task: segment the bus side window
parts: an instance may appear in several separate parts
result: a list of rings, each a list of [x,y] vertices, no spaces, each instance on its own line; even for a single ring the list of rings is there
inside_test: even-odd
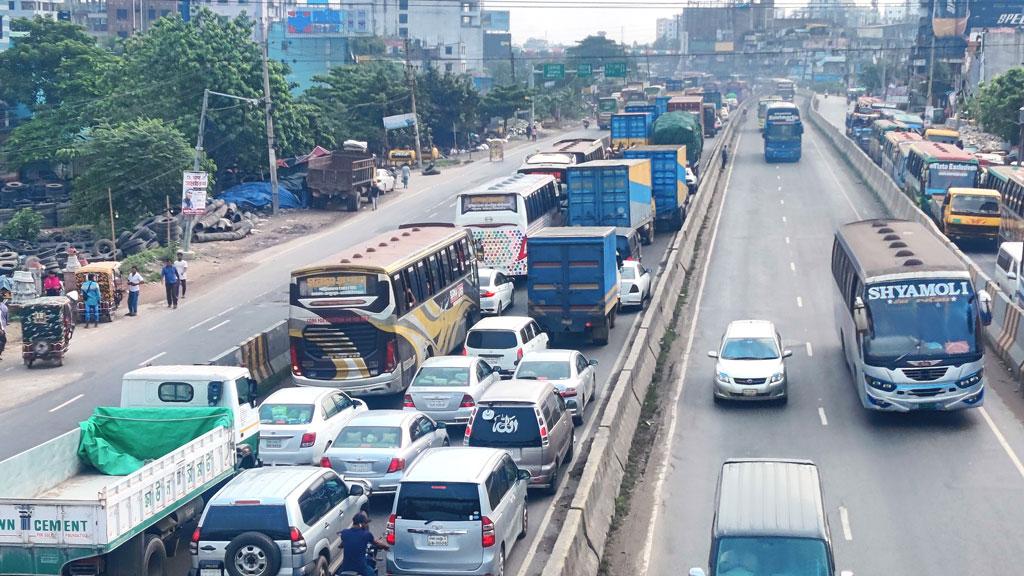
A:
[[[419,280],[416,274],[415,267],[411,265],[403,274],[405,288],[406,298],[410,308],[415,306],[422,301],[421,294],[422,294],[422,290],[419,285]]]
[[[455,245],[457,256],[457,263],[460,273],[464,273],[465,271],[467,259],[466,256],[466,245],[465,240],[461,240],[458,244]]]
[[[431,280],[431,284],[434,288],[434,292],[439,292],[443,287],[447,285],[436,255],[431,255],[427,258],[428,268],[428,274]]]
[[[408,300],[411,293],[407,292],[406,286],[402,273],[397,273],[392,276],[392,291],[394,295],[395,306],[399,316],[403,315],[412,307],[412,303]]]
[[[459,276],[453,272],[449,256],[449,249],[446,247],[439,252],[437,256],[439,261],[441,272],[444,278],[446,286],[452,283]]]
[[[422,302],[425,301],[433,296],[433,287],[430,282],[424,262],[422,260],[416,264],[415,271],[418,283],[417,299]]]

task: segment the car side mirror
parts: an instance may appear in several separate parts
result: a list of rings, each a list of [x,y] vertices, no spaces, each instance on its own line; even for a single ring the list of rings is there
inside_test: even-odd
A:
[[[435,429],[440,430],[444,430],[447,428],[447,424],[444,422],[436,422],[435,425]]]
[[[992,299],[989,293],[985,290],[978,291],[979,311],[983,325],[987,325],[991,324],[992,318],[992,307],[991,303]]]
[[[590,359],[587,363],[591,366],[597,366],[599,363],[597,359]]]
[[[360,399],[352,399],[353,405],[356,406],[364,406],[366,405],[365,401],[364,401]]]
[[[705,576],[705,573],[703,569],[699,568],[691,568],[689,572],[689,576]]]
[[[784,358],[788,358],[792,356],[793,354],[792,350],[784,350],[782,356]]]
[[[365,494],[365,490],[362,484],[352,484],[349,488],[349,497],[353,496],[357,497]]]
[[[519,480],[528,481],[531,479],[531,475],[529,471],[527,470],[520,469],[518,472],[518,478]]]
[[[712,351],[708,351],[707,355],[712,358],[718,358],[719,356],[718,352],[713,350]]]

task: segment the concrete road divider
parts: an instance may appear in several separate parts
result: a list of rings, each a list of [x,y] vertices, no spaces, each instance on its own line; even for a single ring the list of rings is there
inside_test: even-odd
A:
[[[597,572],[610,529],[617,499],[641,413],[641,408],[653,378],[665,333],[670,327],[680,293],[696,248],[698,237],[714,197],[719,192],[723,172],[719,161],[721,146],[735,139],[738,123],[731,123],[716,139],[714,148],[706,151],[711,160],[704,172],[696,198],[691,201],[684,227],[677,233],[669,250],[648,307],[644,312],[620,372],[609,379],[613,384],[568,511],[542,574],[546,576],[593,576]]]
[[[274,383],[289,369],[290,357],[287,320],[282,320],[265,330],[250,337],[238,345],[226,350],[209,361],[210,365],[245,366],[260,385],[261,393],[270,385]]]

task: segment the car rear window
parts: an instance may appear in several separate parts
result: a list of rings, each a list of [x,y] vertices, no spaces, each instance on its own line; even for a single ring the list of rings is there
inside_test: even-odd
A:
[[[383,426],[349,426],[342,429],[332,447],[351,448],[400,448],[402,435],[400,428]]]
[[[623,279],[630,280],[635,278],[634,271],[633,267],[627,266],[623,266],[620,270],[621,278]]]
[[[415,387],[438,387],[461,386],[468,386],[470,379],[470,371],[468,367],[422,367],[411,385]]]
[[[260,408],[260,420],[261,424],[281,425],[298,425],[307,424],[311,422],[314,412],[314,406],[311,404],[263,404]]]
[[[532,406],[516,406],[494,407],[480,406],[473,420],[469,441],[469,446],[500,447],[536,447],[541,446],[541,440],[537,415]]]
[[[517,379],[548,380],[559,380],[568,379],[570,375],[570,365],[568,361],[558,360],[553,361],[525,361],[521,363],[517,370],[515,377]]]
[[[515,332],[510,330],[471,330],[467,338],[467,346],[471,348],[482,349],[506,349],[515,348],[518,344],[516,337]]]
[[[478,485],[470,483],[430,482],[402,482],[399,489],[396,507],[396,515],[401,519],[421,521],[479,521],[481,517],[481,510]]]
[[[201,527],[201,539],[208,541],[230,541],[242,533],[252,531],[263,533],[273,540],[290,540],[290,530],[284,505],[210,505]]]

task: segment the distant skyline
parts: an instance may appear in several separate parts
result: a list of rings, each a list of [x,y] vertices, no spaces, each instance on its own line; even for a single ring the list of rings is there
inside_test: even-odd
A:
[[[550,43],[572,45],[589,35],[604,31],[608,37],[618,42],[624,41],[628,44],[653,42],[656,38],[656,19],[677,15],[684,3],[680,3],[680,8],[650,9],[603,8],[599,10],[586,10],[579,8],[527,8],[523,7],[511,8],[511,31],[514,43],[521,44],[529,38],[546,38]]]

